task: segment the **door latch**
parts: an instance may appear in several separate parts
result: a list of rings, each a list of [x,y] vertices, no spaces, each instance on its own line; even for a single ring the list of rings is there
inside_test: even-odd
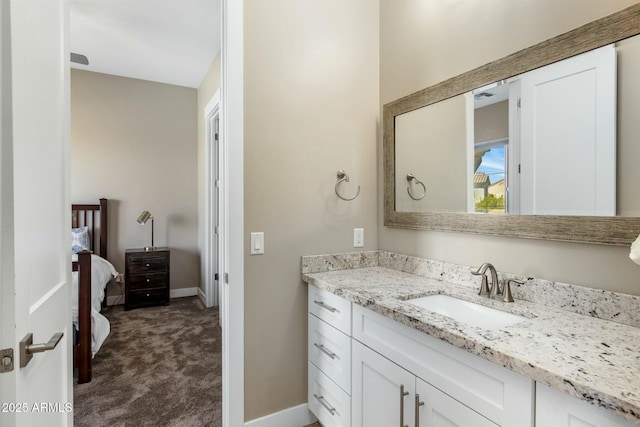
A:
[[[14,370],[14,352],[12,348],[9,348],[0,350],[0,373],[10,372]]]

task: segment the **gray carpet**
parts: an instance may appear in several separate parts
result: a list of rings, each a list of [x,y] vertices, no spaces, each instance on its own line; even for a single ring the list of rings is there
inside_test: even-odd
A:
[[[221,335],[217,309],[205,309],[198,299],[194,297],[173,300],[169,306],[153,307],[124,311],[122,306],[109,307],[103,312],[111,323],[111,333],[93,361],[93,379],[91,383],[74,386],[74,422],[77,427],[156,426],[214,427],[221,426],[222,379],[221,374]]]

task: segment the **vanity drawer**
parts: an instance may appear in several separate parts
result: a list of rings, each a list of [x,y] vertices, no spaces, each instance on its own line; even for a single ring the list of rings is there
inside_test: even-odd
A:
[[[308,348],[309,360],[318,368],[338,385],[348,394],[351,394],[351,338],[313,315],[310,313],[308,323]]]
[[[440,340],[367,309],[353,304],[353,338],[361,342],[470,408],[499,425],[513,427],[531,427],[533,418],[534,382],[530,379],[451,345]]]
[[[338,329],[348,335],[351,335],[351,302],[344,299],[329,292],[310,285],[308,288],[308,308],[310,313]]]
[[[350,396],[317,368],[310,361],[308,364],[308,405],[309,409],[318,419],[324,427],[349,427],[351,424],[351,400]]]

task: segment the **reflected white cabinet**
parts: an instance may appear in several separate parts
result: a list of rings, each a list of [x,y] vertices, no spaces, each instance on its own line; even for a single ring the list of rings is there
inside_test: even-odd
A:
[[[638,425],[606,410],[552,388],[543,384],[537,383],[536,388],[536,427],[637,427]]]
[[[352,372],[352,427],[365,427],[414,426],[414,416],[415,376],[372,350],[353,340],[352,345],[352,355],[353,359]]]

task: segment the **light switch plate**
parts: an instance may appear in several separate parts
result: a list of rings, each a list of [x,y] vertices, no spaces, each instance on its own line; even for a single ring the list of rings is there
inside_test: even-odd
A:
[[[353,239],[354,240],[353,245],[355,248],[364,247],[364,229],[362,228],[354,228],[354,232]]]
[[[251,232],[251,242],[250,255],[259,255],[264,254],[264,232]]]

